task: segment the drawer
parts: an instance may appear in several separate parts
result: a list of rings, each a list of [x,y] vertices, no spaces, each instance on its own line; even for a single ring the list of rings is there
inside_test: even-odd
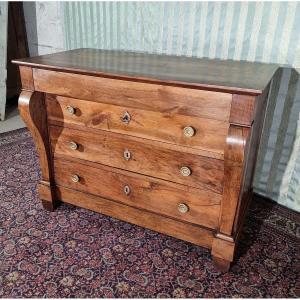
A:
[[[47,106],[49,123],[56,124],[75,125],[115,132],[148,139],[180,145],[198,150],[200,154],[223,159],[225,144],[229,123],[223,121],[198,117],[177,114],[176,110],[174,111],[160,112],[107,104],[57,96],[55,97],[47,97]]]
[[[61,155],[86,160],[151,176],[198,188],[206,188],[221,193],[223,188],[224,165],[224,161],[177,151],[170,147],[166,147],[166,143],[155,142],[143,139],[126,136],[119,134],[102,131],[77,130],[55,126],[50,126],[50,135],[52,148],[52,152],[56,157]]]
[[[190,188],[156,179],[108,167],[98,164],[87,163],[83,164],[74,159],[70,160],[66,160],[54,159],[54,170],[56,185],[62,186],[96,195],[132,206],[181,220],[211,228],[217,228],[220,209],[221,195],[208,191]]]
[[[52,71],[51,70],[33,69],[33,74],[35,90],[51,94],[70,97],[121,106],[125,104],[129,107],[153,111],[175,113],[224,121],[228,121],[229,119],[232,98],[232,94],[171,86],[145,83],[100,77]]]

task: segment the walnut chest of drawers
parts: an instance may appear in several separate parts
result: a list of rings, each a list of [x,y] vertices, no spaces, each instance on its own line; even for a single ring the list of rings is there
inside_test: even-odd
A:
[[[19,110],[34,138],[40,159],[42,179],[38,185],[40,197],[45,208],[52,211],[61,201],[89,209],[170,235],[211,249],[213,261],[219,269],[227,271],[233,259],[237,242],[252,191],[252,181],[270,83],[276,69],[275,65],[155,55],[128,52],[87,49],[79,49],[60,53],[13,61],[19,65],[22,82],[22,92],[19,99]]]

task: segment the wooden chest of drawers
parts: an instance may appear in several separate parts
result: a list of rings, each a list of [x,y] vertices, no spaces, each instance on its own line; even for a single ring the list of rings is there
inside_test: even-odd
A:
[[[212,249],[212,257],[217,267],[226,271],[232,262],[243,220],[252,192],[252,182],[261,131],[263,124],[270,80],[278,67],[272,65],[142,54],[136,53],[87,49],[79,49],[60,53],[15,61],[20,67],[23,89],[19,101],[20,112],[34,138],[40,158],[42,179],[38,186],[41,200],[46,209],[52,210],[62,201],[96,211]]]

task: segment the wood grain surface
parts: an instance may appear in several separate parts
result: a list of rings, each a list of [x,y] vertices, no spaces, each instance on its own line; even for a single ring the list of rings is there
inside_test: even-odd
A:
[[[39,68],[56,70],[82,74],[89,74],[97,76],[104,76],[112,78],[118,78],[136,81],[161,83],[170,85],[171,84],[180,86],[225,91],[231,93],[245,93],[259,95],[267,85],[278,67],[276,64],[270,64],[213,59],[205,59],[141,53],[110,50],[86,49],[79,49],[41,56],[17,60],[13,61],[18,64]]]
[[[64,98],[58,97],[57,102],[52,99],[47,99],[47,105],[49,122],[56,121],[78,125],[131,135],[144,138],[185,146],[197,149],[216,153],[221,156],[223,156],[226,142],[226,138],[229,125],[228,122],[211,119],[181,115],[175,111],[162,113],[148,110],[135,109],[124,106],[111,105],[93,102],[88,102],[88,106],[84,100],[78,100],[70,98]],[[183,132],[184,128],[191,125],[195,130],[195,135],[191,137],[186,137]],[[76,112],[73,116],[66,111],[67,106],[72,106]],[[130,114],[130,121],[127,123],[121,120],[125,113]]]
[[[20,74],[22,85],[22,90],[34,91],[35,90],[34,86],[33,73],[32,68],[24,66],[19,66]]]
[[[154,230],[183,240],[188,241],[206,248],[211,248],[213,237],[213,231],[193,224],[179,221],[175,219],[169,218],[157,213],[153,213],[145,210],[140,209],[101,197],[59,186],[57,186],[56,191],[59,199],[67,203],[71,204],[105,214],[121,220]]]
[[[72,157],[90,161],[147,175],[160,178],[198,188],[206,188],[222,194],[223,191],[224,161],[195,155],[165,148],[164,143],[152,142],[144,143],[142,139],[131,139],[130,137],[119,134],[113,134],[105,131],[91,132],[86,129],[77,130],[55,126],[50,126],[50,133],[52,152],[54,156],[59,155],[63,155],[67,157]],[[191,176],[184,176],[180,173],[182,167],[189,167],[191,171]],[[70,148],[70,142],[74,142],[78,145],[78,149],[74,150]],[[124,157],[124,153],[131,153],[129,158]]]
[[[153,111],[158,111],[162,113],[176,114],[208,118],[223,121],[228,121],[229,117],[232,95],[224,93],[190,89],[185,89],[177,87],[143,83],[98,77],[66,73],[56,72],[47,70],[33,69],[36,90],[52,94],[73,97],[78,99],[91,100],[91,101]]]
[[[218,224],[219,210],[220,207],[221,195],[204,190],[190,188],[186,194],[180,185],[171,185],[163,181],[159,182],[145,176],[135,174],[133,176],[129,171],[126,175],[121,173],[116,169],[97,164],[89,165],[78,160],[68,161],[64,159],[56,159],[54,162],[55,178],[56,184],[62,186],[107,198],[116,200],[125,204],[170,216],[175,218],[211,228],[216,228]],[[185,204],[190,208],[187,213],[180,213],[177,206],[181,203]],[[80,178],[79,182],[72,182],[71,175],[76,175]],[[130,192],[128,196],[124,191],[125,186],[129,186]]]
[[[39,155],[42,175],[42,180],[50,182],[52,179],[51,161],[47,122],[46,107],[44,101],[44,94],[37,92],[23,91],[19,98],[18,106],[20,114],[22,118],[26,124],[32,135]]]
[[[41,180],[39,187],[40,196],[43,202],[45,209],[52,210],[58,205],[53,190],[54,185],[53,168],[48,132],[47,119],[47,115],[44,94],[37,92],[23,90],[19,98],[18,105],[20,114],[31,133],[39,156],[41,172]],[[23,77],[26,83],[30,81],[28,76],[22,76]]]
[[[232,237],[232,233],[236,211],[239,201],[240,193],[242,190],[242,182],[244,162],[245,150],[247,140],[250,129],[246,127],[242,127],[231,125],[228,132],[227,147],[225,152],[224,171],[224,191],[222,204],[222,208],[220,216],[220,225],[219,232]]]

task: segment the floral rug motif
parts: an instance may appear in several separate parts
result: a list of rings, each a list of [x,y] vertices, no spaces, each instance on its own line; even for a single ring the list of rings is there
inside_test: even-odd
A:
[[[36,188],[40,173],[37,154],[30,134],[25,128],[0,135],[0,297],[63,297],[128,297],[132,298],[159,297],[283,297],[300,297],[300,215],[267,200],[257,197],[252,202],[241,238],[236,259],[230,272],[222,275],[213,268],[209,251],[198,246],[96,213],[69,205],[63,204],[54,212],[50,213],[42,209]]]

